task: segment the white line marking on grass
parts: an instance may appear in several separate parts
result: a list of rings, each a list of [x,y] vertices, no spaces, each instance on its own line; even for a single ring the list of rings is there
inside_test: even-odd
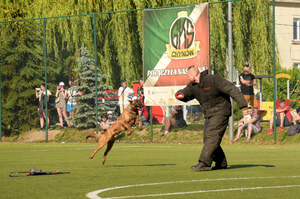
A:
[[[153,194],[143,195],[127,196],[117,197],[103,198],[97,195],[101,193],[112,190],[127,188],[135,187],[148,186],[160,185],[176,183],[200,182],[207,181],[218,181],[239,180],[245,180],[260,179],[264,179],[285,178],[299,178],[300,176],[272,176],[270,177],[250,177],[234,178],[230,178],[208,179],[195,180],[185,181],[176,181],[170,182],[152,183],[142,184],[130,185],[120,186],[102,189],[91,192],[86,194],[87,197],[93,199],[121,199],[126,198],[147,197],[155,197],[159,196],[178,195],[188,194],[199,193],[215,192],[230,191],[235,191],[239,190],[241,191],[245,190],[266,189],[290,188],[293,187],[300,187],[300,185],[296,185],[276,186],[256,187],[234,188],[224,189],[208,190],[204,190],[185,192],[166,193],[164,194]]]

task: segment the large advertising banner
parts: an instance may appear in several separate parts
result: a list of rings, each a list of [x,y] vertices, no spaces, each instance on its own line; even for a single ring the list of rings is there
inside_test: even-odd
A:
[[[209,70],[209,15],[208,2],[194,6],[188,6],[164,9],[145,10],[143,20],[143,39],[144,47],[143,51],[144,65],[143,71],[144,85],[145,105],[150,106],[167,106],[185,104],[175,98],[175,93],[180,89],[185,87],[189,82],[187,75],[187,68],[192,65],[197,66],[200,71]],[[199,104],[196,100],[192,100],[188,104]]]

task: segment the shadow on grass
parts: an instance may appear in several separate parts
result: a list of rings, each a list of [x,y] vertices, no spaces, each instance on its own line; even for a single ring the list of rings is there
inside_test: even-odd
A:
[[[146,164],[144,165],[112,165],[108,167],[141,167],[146,166],[144,167],[155,166],[174,166],[178,164]]]
[[[242,164],[240,165],[230,165],[226,168],[229,169],[237,169],[242,168],[257,167],[275,167],[275,165],[262,165],[248,164]]]

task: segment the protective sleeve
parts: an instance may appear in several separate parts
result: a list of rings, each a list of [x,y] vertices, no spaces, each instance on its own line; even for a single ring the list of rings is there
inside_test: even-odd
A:
[[[183,89],[178,90],[175,94],[175,98],[181,101],[186,102],[187,102],[195,98],[192,91],[192,87],[191,84],[187,84],[189,85]]]

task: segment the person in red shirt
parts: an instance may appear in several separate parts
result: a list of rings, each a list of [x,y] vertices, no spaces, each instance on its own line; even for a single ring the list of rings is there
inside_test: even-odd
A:
[[[280,126],[278,132],[283,131],[284,129],[284,127],[292,125],[291,124],[291,118],[290,107],[286,105],[286,101],[284,99],[280,99],[279,104],[280,106],[276,109],[277,117],[275,123],[276,121],[276,126]],[[273,131],[274,118],[273,111],[271,113],[270,123],[270,127],[268,131],[268,134],[271,134]]]

